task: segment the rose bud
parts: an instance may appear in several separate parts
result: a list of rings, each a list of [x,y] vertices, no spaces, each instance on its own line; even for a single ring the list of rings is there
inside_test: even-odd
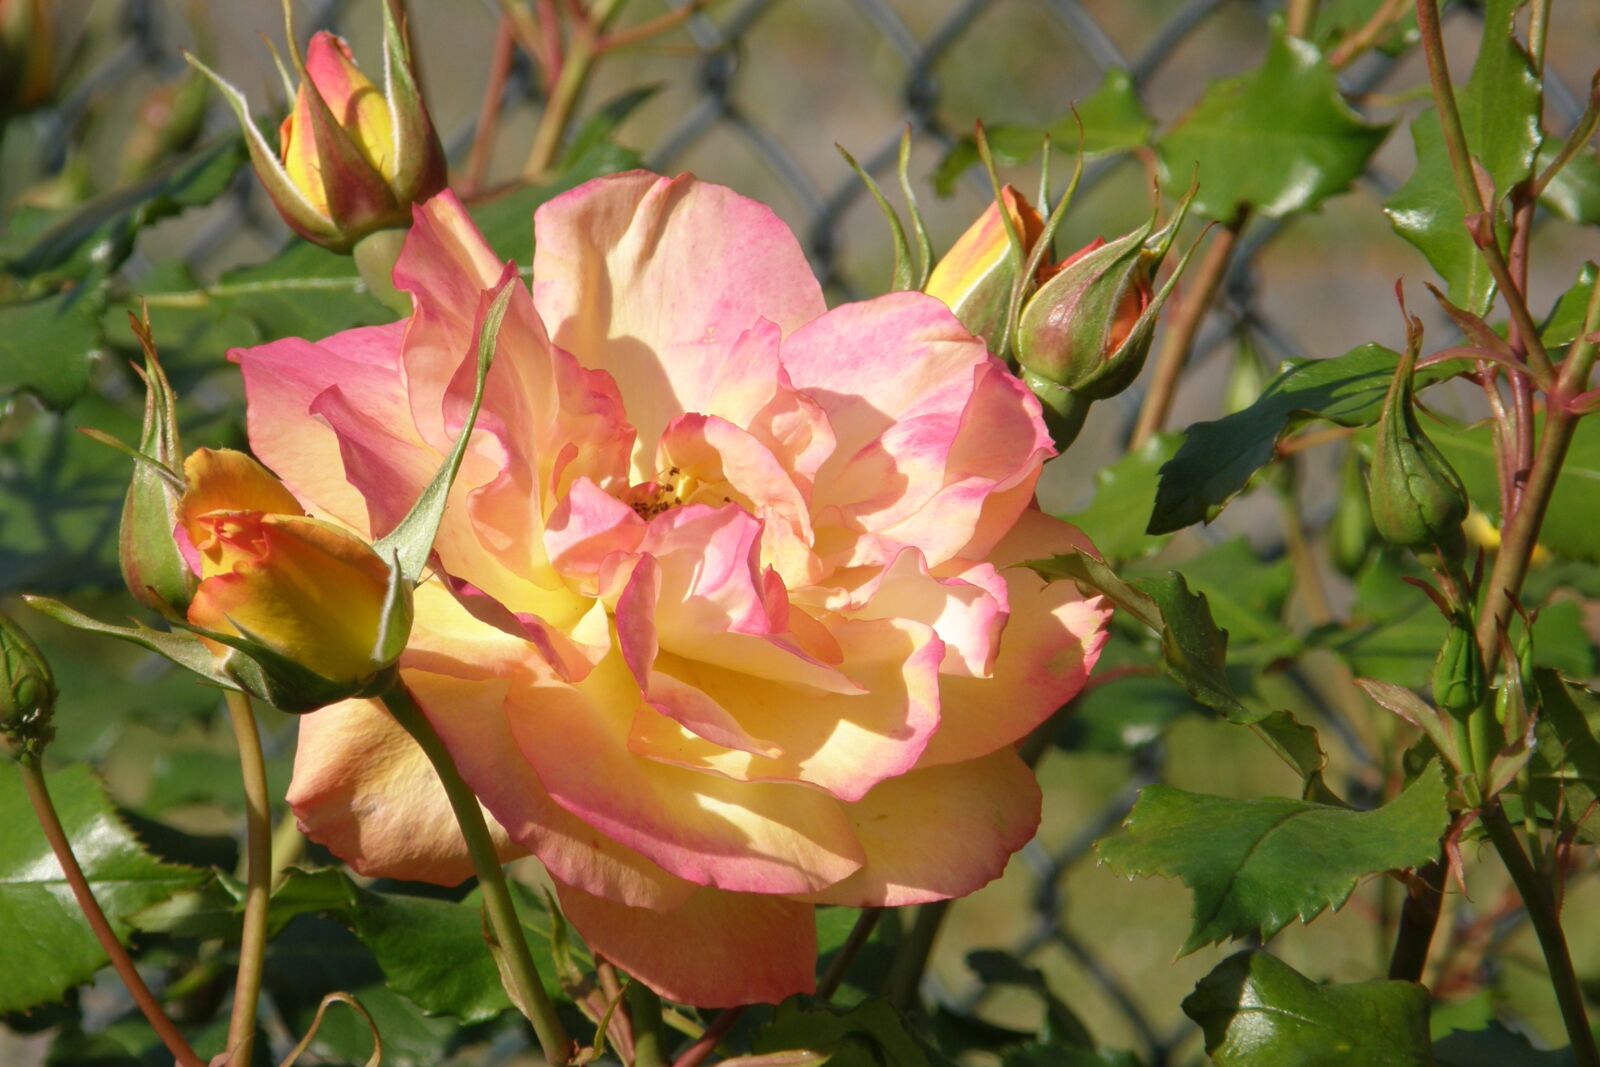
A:
[[[410,225],[411,206],[443,190],[448,176],[443,151],[418,91],[408,46],[388,5],[383,3],[387,77],[382,94],[354,63],[347,44],[337,36],[320,31],[311,40],[304,58],[290,45],[300,80],[292,113],[281,123],[279,152],[273,152],[251,120],[244,95],[191,55],[189,61],[216,84],[238,116],[256,172],[283,218],[300,236],[338,252],[348,251],[370,233]]]
[[[181,474],[182,454],[176,410],[176,398],[161,367],[147,327],[134,318],[133,327],[144,348],[145,360],[142,374],[147,391],[145,412],[138,453],[145,461],[136,462],[122,512],[119,541],[119,560],[125,583],[135,599],[163,615],[180,615],[187,609],[195,591],[197,579],[172,538],[184,485]]]
[[[1461,525],[1468,512],[1468,497],[1459,476],[1423,431],[1414,412],[1411,374],[1416,355],[1414,346],[1400,359],[1381,414],[1367,489],[1374,525],[1381,537],[1389,543],[1418,550],[1437,549],[1447,560],[1460,561],[1466,549]]]
[[[180,502],[175,535],[201,581],[188,610],[188,625],[209,644],[225,671],[247,689],[286,711],[310,710],[352,696],[375,695],[387,687],[410,630],[412,612],[410,588],[364,539],[340,526],[307,515],[286,488],[253,458],[236,451],[199,449],[185,463],[186,490]]]
[[[1044,221],[1022,193],[1008,185],[1000,193],[1007,213],[1021,240],[1020,257],[1013,254],[1010,236],[1000,214],[1000,201],[990,205],[936,264],[928,278],[925,292],[944,302],[970,332],[988,342],[992,350],[1000,342],[1015,282],[1024,262],[1043,233]]]
[[[20,757],[35,757],[53,737],[51,718],[57,695],[57,690],[51,669],[42,653],[22,628],[4,613],[0,611],[0,729]]]
[[[56,77],[55,42],[49,4],[44,0],[0,0],[0,116],[29,112],[48,102],[53,92]]]
[[[196,72],[188,70],[183,78],[155,87],[144,96],[136,110],[132,127],[122,145],[119,168],[123,182],[131,182],[146,176],[167,159],[192,147],[198,139],[204,122],[208,92],[206,81]]]
[[[1457,718],[1465,717],[1482,705],[1488,691],[1485,667],[1476,639],[1470,616],[1462,613],[1452,619],[1446,641],[1436,659],[1431,679],[1431,689],[1435,704],[1440,710]]]
[[[1152,330],[1139,328],[1146,312],[1154,305],[1153,272],[1162,256],[1146,248],[1148,226],[1108,243],[1099,238],[1064,261],[1026,304],[1019,319],[1017,339],[1018,360],[1026,371],[1090,398],[1101,399],[1118,393],[1136,377],[1147,353]]]

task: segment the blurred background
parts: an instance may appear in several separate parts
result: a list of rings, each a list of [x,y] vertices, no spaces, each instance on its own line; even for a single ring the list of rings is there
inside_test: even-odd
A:
[[[940,191],[933,178],[952,143],[983,122],[1055,127],[1115,69],[1129,72],[1135,94],[1158,126],[1177,120],[1212,82],[1258,65],[1280,4],[1245,0],[719,0],[658,41],[606,58],[579,106],[579,121],[640,86],[658,87],[615,132],[656,171],[690,171],[772,205],[795,231],[835,300],[883,291],[890,279],[885,221],[833,146],[843,145],[891,191],[901,129],[913,128],[912,177],[937,250],[946,247],[992,198],[980,168],[969,169]],[[1080,1013],[1102,1045],[1131,1049],[1150,1065],[1197,1062],[1200,1034],[1178,1009],[1193,983],[1238,946],[1217,946],[1174,960],[1188,926],[1189,892],[1175,882],[1118,880],[1096,865],[1090,843],[1113,830],[1149,781],[1240,796],[1297,794],[1300,781],[1247,733],[1206,718],[1175,687],[1150,679],[1096,690],[1039,765],[1046,793],[1044,828],[998,884],[956,905],[937,946],[927,992],[934,1003],[1008,1027],[1035,1029],[1045,1008],[1027,981],[999,981],[974,950],[1003,949],[1039,969],[1050,991]],[[1170,424],[1217,417],[1240,364],[1335,356],[1366,341],[1401,344],[1394,281],[1408,278],[1413,310],[1439,323],[1419,284],[1432,275],[1420,254],[1392,233],[1380,205],[1409,175],[1415,158],[1403,125],[1419,109],[1426,79],[1419,57],[1373,51],[1341,74],[1357,110],[1396,127],[1363,179],[1316,214],[1252,226],[1198,343]],[[283,42],[279,6],[266,0],[58,0],[63,77],[53,105],[11,122],[0,150],[0,204],[67,205],[135,180],[153,157],[149,141],[190,107],[195,139],[232,129],[233,119],[214,92],[186,93],[185,47],[240,86],[261,116],[284,114],[283,89],[261,36]],[[230,834],[235,815],[200,799],[235,773],[228,733],[207,718],[211,696],[123,648],[71,640],[39,626],[64,678],[58,758],[98,760],[128,811],[198,832]],[[1561,1033],[1536,946],[1492,875],[1449,893],[1443,926],[1456,947],[1438,954],[1433,987],[1473,1011],[1515,1015],[1540,1040]],[[59,486],[58,510],[16,507],[26,458],[0,456],[0,593],[80,591],[106,578],[104,512],[80,506],[87,484]],[[494,0],[409,0],[411,30],[428,104],[459,176],[467,173],[501,18]],[[247,168],[218,200],[145,230],[122,272],[134,290],[180,264],[197,286],[275,255],[290,237]],[[1245,499],[1213,526],[1187,531],[1164,547],[1161,561],[1201,560],[1195,585],[1294,616],[1285,527],[1274,500]],[[1350,981],[1384,972],[1400,889],[1382,878],[1362,886],[1342,911],[1273,940],[1281,957],[1312,977]],[[1091,161],[1060,247],[1124,232],[1149,214],[1154,161],[1138,152]],[[1557,0],[1548,53],[1547,124],[1559,136],[1574,124],[1600,53],[1600,2]],[[1052,466],[1041,495],[1048,510],[1074,515],[1096,499],[1096,472],[1119,455],[1143,393],[1139,386],[1096,408],[1072,454]],[[485,191],[518,178],[542,107],[537,71],[513,48],[497,136],[479,168]],[[1375,802],[1394,786],[1375,771],[1373,725],[1313,707],[1346,795]],[[293,4],[297,34],[337,29],[370,73],[382,63],[377,0]],[[1536,309],[1548,306],[1600,246],[1594,229],[1556,224],[1542,234],[1531,284]],[[1565,909],[1580,973],[1600,973],[1600,890],[1589,875],[1575,880]],[[241,336],[226,325],[197,342],[211,345],[209,370],[185,374],[191,398],[223,419],[238,401],[222,352]],[[1309,700],[1299,680],[1270,676],[1272,634],[1234,630],[1236,659],[1262,669],[1263,698],[1299,708]],[[1308,530],[1319,528],[1337,503],[1337,450],[1309,455],[1300,489]],[[1476,7],[1449,6],[1445,31],[1459,80],[1469,68],[1479,33]],[[275,787],[281,796],[293,750],[294,721],[267,719]],[[24,440],[28,400],[0,397],[0,445]],[[1279,565],[1250,587],[1235,586],[1227,551]],[[41,1041],[0,1035],[0,1063],[30,1062]],[[1007,172],[1023,190],[1039,183],[1037,159]],[[633,0],[628,20],[662,14],[675,4]],[[1429,630],[1409,654],[1426,666],[1438,638]],[[1470,396],[1452,394],[1442,405],[1471,418]],[[1055,153],[1053,186],[1063,184],[1071,158]],[[1168,207],[1189,176],[1164,176]],[[1334,581],[1336,607],[1355,593]]]

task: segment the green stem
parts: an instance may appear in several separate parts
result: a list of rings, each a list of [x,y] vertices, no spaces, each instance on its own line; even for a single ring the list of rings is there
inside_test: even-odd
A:
[[[447,749],[402,682],[398,682],[381,697],[386,707],[425,752],[439,777],[464,838],[480,884],[487,914],[515,990],[515,998],[532,1024],[546,1059],[553,1064],[570,1064],[574,1048],[539,977],[501,867],[501,863],[475,794],[463,781]]]
[[[841,985],[857,955],[870,939],[883,914],[883,908],[867,908],[862,910],[845,941],[818,984],[815,993],[818,998],[825,1001],[831,999]]]
[[[246,896],[238,968],[226,1047],[231,1057],[246,1066],[253,1061],[258,1006],[268,934],[269,905],[273,875],[272,844],[273,830],[270,814],[270,800],[260,736],[249,698],[241,692],[226,692],[226,702],[239,751],[245,798],[246,826]]]
[[[410,296],[397,290],[393,283],[393,271],[409,231],[405,227],[380,230],[368,235],[356,244],[352,254],[362,280],[373,297],[401,316],[409,316],[413,310]]]
[[[1388,974],[1388,978],[1412,981],[1421,981],[1442,907],[1444,883],[1447,871],[1447,856],[1442,855],[1416,871],[1417,883],[1409,886],[1402,908]]]
[[[26,791],[42,831],[60,866],[78,905],[90,927],[136,1004],[173,1056],[178,1067],[205,1067],[204,1061],[198,1056],[164,1011],[119,941],[97,901],[75,856],[50,796],[38,758],[24,757],[17,761]]]
[[[631,1067],[667,1067],[668,1061],[666,1057],[661,1002],[657,994],[634,978],[627,987],[626,994],[634,1040],[634,1057]]]
[[[563,141],[575,107],[596,61],[603,54],[602,35],[605,27],[620,9],[622,0],[600,0],[591,21],[574,26],[566,54],[562,60],[560,73],[551,91],[540,119],[523,173],[526,180],[537,181],[547,179]]]
[[[1581,1067],[1600,1067],[1600,1052],[1589,1024],[1581,990],[1561,927],[1556,905],[1547,883],[1532,867],[1499,803],[1493,803],[1480,812],[1484,827],[1500,855],[1524,903],[1546,959],[1556,996],[1571,1043],[1575,1062]]]
[[[1437,0],[1416,0],[1421,45],[1426,59],[1435,109],[1438,114],[1458,195],[1469,221],[1485,214],[1486,208],[1475,181],[1469,149],[1450,78],[1444,47]],[[1522,293],[1518,288],[1496,237],[1491,218],[1487,240],[1478,243],[1480,251],[1498,286],[1525,345],[1536,378],[1543,387],[1554,379],[1554,370]]]
[[[906,939],[901,943],[888,975],[887,994],[890,1003],[904,1012],[917,1006],[922,979],[939,931],[952,903],[948,899],[920,906]]]

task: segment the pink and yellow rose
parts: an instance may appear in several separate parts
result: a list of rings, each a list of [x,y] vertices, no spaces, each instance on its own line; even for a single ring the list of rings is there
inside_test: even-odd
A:
[[[503,857],[535,854],[554,880],[565,914],[595,950],[672,999],[707,1006],[778,1000],[814,985],[814,905],[897,906],[966,895],[995,878],[1038,826],[1040,792],[1013,745],[1080,689],[1104,641],[1109,605],[1010,564],[1089,545],[1080,532],[1036,510],[1033,489],[1052,448],[1035,397],[935,298],[905,292],[829,310],[793,234],[766,208],[715,185],[634,172],[587,183],[538,210],[531,293],[513,265],[498,261],[451,194],[421,205],[393,277],[416,311],[401,323],[241,350],[252,447],[314,515],[378,538],[399,522],[451,447],[473,397],[476,343],[487,305],[507,286],[513,289],[479,419],[436,542],[435,579],[420,584],[401,675],[490,815]],[[464,845],[426,758],[377,703],[349,700],[304,718],[290,799],[304,830],[363,873],[454,884],[472,873]]]

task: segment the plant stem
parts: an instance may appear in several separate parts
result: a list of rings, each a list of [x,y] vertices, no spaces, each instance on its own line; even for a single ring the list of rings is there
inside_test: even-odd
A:
[[[1151,382],[1130,440],[1128,451],[1136,450],[1164,425],[1172,404],[1178,380],[1188,359],[1201,324],[1221,287],[1240,234],[1249,216],[1242,209],[1238,218],[1217,233],[1196,269],[1195,277],[1166,332],[1156,360]]]
[[[545,180],[555,162],[576,104],[586,84],[595,62],[602,54],[601,35],[606,25],[620,8],[621,0],[600,0],[590,20],[576,21],[558,76],[546,102],[523,173],[529,181]],[[546,33],[553,32],[553,27],[546,26]]]
[[[1521,505],[1506,524],[1480,612],[1477,636],[1488,674],[1492,677],[1500,656],[1500,635],[1508,625],[1548,506],[1579,417],[1568,409],[1568,400],[1586,389],[1596,355],[1596,345],[1587,338],[1600,328],[1600,284],[1590,294],[1583,328],[1563,366],[1560,378],[1548,399],[1544,431],[1529,474]]]
[[[634,978],[627,987],[626,994],[633,1034],[634,1052],[632,1067],[667,1067],[663,1030],[661,1002],[657,994]]]
[[[487,914],[515,990],[515,999],[532,1024],[545,1057],[552,1064],[565,1065],[572,1061],[573,1046],[540,980],[477,797],[462,779],[447,749],[402,682],[398,682],[381,697],[387,709],[421,747],[437,772],[464,838],[480,883]]]
[[[1532,866],[1498,802],[1493,802],[1480,812],[1483,825],[1501,857],[1524,903],[1546,959],[1556,996],[1571,1043],[1575,1062],[1582,1067],[1600,1067],[1600,1053],[1589,1024],[1581,990],[1561,927],[1556,904],[1547,883]]]
[[[699,1039],[679,1056],[673,1063],[673,1067],[699,1067],[713,1053],[724,1037],[731,1032],[745,1012],[745,1008],[741,1006],[722,1010]]]
[[[1307,36],[1315,20],[1318,5],[1316,0],[1288,0],[1287,7],[1286,30],[1289,35],[1302,38]]]
[[[273,834],[267,778],[258,727],[249,698],[241,692],[227,691],[226,702],[239,751],[245,798],[246,830],[246,895],[237,976],[226,1047],[230,1055],[246,1066],[252,1062],[258,1005],[268,934],[269,903],[273,878],[272,841]]]
[[[882,908],[867,908],[862,910],[845,941],[817,986],[815,995],[825,1001],[831,999],[842,983],[856,957],[872,936],[883,913]]]
[[[463,196],[469,196],[480,190],[485,181],[504,103],[505,87],[514,56],[516,40],[512,19],[503,13],[498,24],[492,51],[485,90],[478,117],[476,130],[460,191]]]
[[[1426,59],[1435,108],[1439,118],[1456,188],[1466,216],[1465,223],[1470,233],[1476,220],[1485,217],[1486,208],[1479,192],[1464,131],[1451,82],[1443,41],[1437,0],[1416,0],[1421,45]],[[1553,369],[1523,295],[1516,285],[1494,231],[1493,220],[1490,216],[1485,239],[1474,239],[1509,308],[1512,320],[1523,338],[1531,365],[1542,385],[1553,380]]]
[[[118,940],[84,875],[57,814],[37,758],[23,757],[18,760],[18,766],[34,813],[79,906],[90,927],[136,1004],[173,1056],[179,1067],[205,1067],[204,1061],[198,1056],[164,1011]]]
[[[903,1011],[909,1010],[917,1004],[922,979],[936,938],[951,904],[948,899],[920,905],[907,938],[901,943],[889,973],[886,992],[891,1004]]]
[[[1408,886],[1401,913],[1388,973],[1388,978],[1412,981],[1421,981],[1442,907],[1444,884],[1447,872],[1447,858],[1442,853],[1440,858],[1432,861],[1416,871],[1420,886]]]

